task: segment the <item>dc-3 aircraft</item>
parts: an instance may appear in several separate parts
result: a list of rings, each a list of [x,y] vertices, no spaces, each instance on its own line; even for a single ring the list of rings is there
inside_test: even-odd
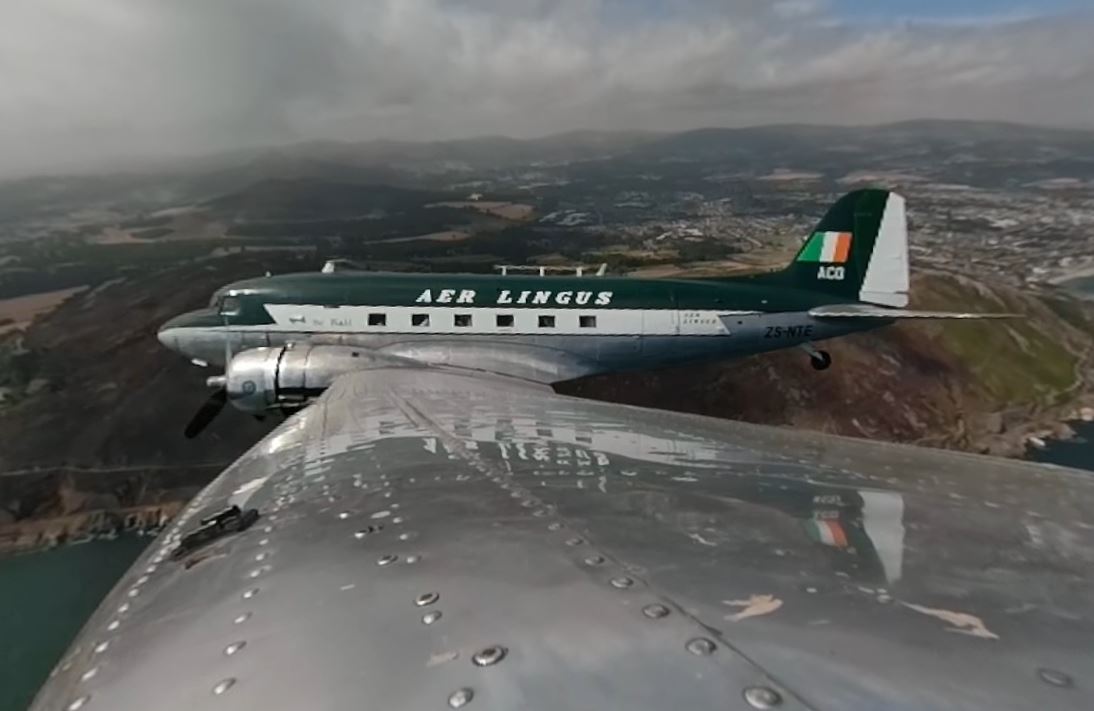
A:
[[[747,280],[645,281],[602,278],[407,276],[341,273],[255,279],[219,291],[213,309],[166,323],[160,339],[190,358],[227,365],[213,400],[258,413],[281,409],[293,414],[200,492],[119,582],[57,666],[31,708],[42,711],[445,709],[1091,709],[1094,700],[1094,478],[1061,468],[724,421],[559,396],[548,383],[591,372],[806,343],[923,314],[904,312],[907,278],[903,201],[891,193],[863,190],[840,199],[785,272]]]
[[[336,375],[359,368],[361,355],[491,372],[548,384],[597,373],[658,366],[800,346],[807,351],[816,370],[828,369],[832,357],[813,342],[886,325],[901,319],[955,319],[1007,317],[1003,314],[908,311],[909,266],[904,198],[884,190],[860,190],[838,200],[806,240],[792,263],[779,272],[731,278],[697,279],[390,274],[353,271],[281,275],[238,282],[216,291],[207,309],[181,315],[162,326],[160,341],[201,365],[227,365],[226,375],[209,379],[217,392],[188,430],[194,435],[226,401],[254,414],[310,398],[325,389]]]

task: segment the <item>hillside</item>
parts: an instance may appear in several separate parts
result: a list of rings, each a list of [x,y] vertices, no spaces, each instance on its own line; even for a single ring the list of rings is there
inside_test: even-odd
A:
[[[812,369],[803,353],[794,349],[695,367],[588,378],[564,385],[560,390],[574,395],[776,425],[793,426],[845,435],[1020,457],[1030,434],[1067,431],[1060,424],[1094,399],[1094,305],[1061,291],[1024,292],[1003,286],[991,286],[957,275],[938,272],[918,275],[913,284],[913,307],[1023,313],[1024,319],[1004,322],[906,323],[826,343],[835,361],[831,370],[819,374]]]

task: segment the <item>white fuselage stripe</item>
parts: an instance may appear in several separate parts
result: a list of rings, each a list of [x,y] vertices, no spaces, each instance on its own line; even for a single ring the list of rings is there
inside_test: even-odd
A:
[[[730,332],[723,322],[723,317],[757,313],[742,311],[568,308],[514,308],[461,305],[381,306],[329,306],[302,304],[265,304],[264,308],[276,324],[267,330],[309,332],[393,334],[397,333],[519,335],[726,335]],[[512,325],[499,325],[499,317],[512,318]],[[377,321],[382,315],[383,323]]]

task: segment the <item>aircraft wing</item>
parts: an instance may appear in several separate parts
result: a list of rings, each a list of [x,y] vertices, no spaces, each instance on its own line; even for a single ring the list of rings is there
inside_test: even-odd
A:
[[[743,424],[559,396],[544,387],[498,377],[380,366],[340,377],[318,401],[285,422],[204,489],[119,582],[57,667],[31,708],[124,711],[214,709],[709,709],[1094,709],[1094,478],[1072,470]],[[259,520],[238,533],[230,529],[176,559],[171,552],[202,520],[233,505],[259,511]]]
[[[817,307],[809,310],[809,315],[816,318],[829,319],[918,319],[955,320],[1006,319],[1023,318],[1022,314],[998,313],[953,312],[902,309],[862,304],[838,304]]]

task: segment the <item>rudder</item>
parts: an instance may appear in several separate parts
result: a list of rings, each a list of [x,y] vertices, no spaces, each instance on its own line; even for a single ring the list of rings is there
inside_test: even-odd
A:
[[[792,263],[783,270],[782,276],[796,288],[884,306],[903,307],[908,303],[909,275],[905,202],[901,195],[884,190],[866,189],[852,192],[840,198],[828,211],[804,243]]]

